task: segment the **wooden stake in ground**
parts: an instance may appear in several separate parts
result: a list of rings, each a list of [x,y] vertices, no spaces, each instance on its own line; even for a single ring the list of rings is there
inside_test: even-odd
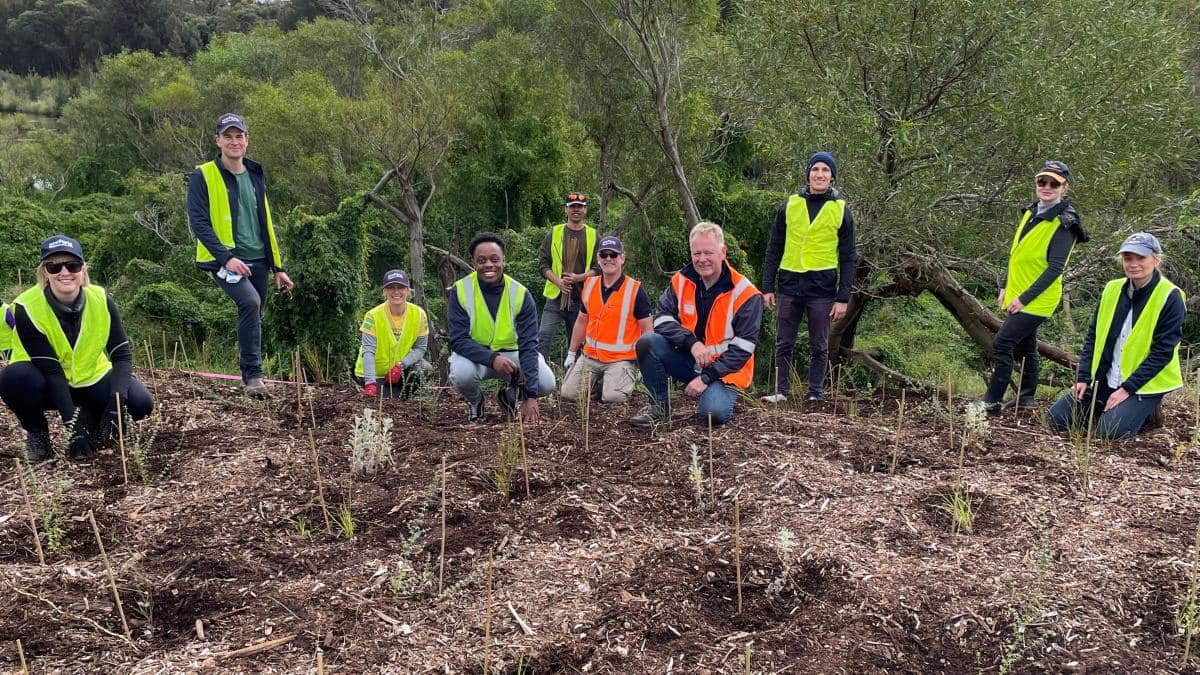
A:
[[[737,615],[742,612],[743,605],[742,582],[740,539],[740,508],[739,499],[735,496],[734,513],[734,540],[735,566],[737,593]]]
[[[303,415],[302,396],[302,381],[300,351],[297,346],[293,354],[293,372],[295,383],[295,389],[297,409],[297,423],[301,424]]]
[[[316,655],[317,671],[318,675],[324,675],[325,672],[324,667],[323,654],[323,650],[318,648]]]
[[[954,435],[954,413],[952,392],[953,377],[951,373],[947,378],[947,410],[949,418],[949,448],[955,448]]]
[[[710,503],[715,507],[716,503],[715,496],[715,480],[713,456],[713,437],[712,416],[711,412],[707,414],[708,430],[708,456],[709,472],[710,494]]]
[[[15,640],[22,672],[26,675],[30,672],[26,661],[22,643],[20,639]]]
[[[31,531],[35,548],[40,564],[44,566],[46,563],[37,527],[35,513],[33,509],[32,502],[26,483],[24,470],[19,458],[13,458],[30,524]]]
[[[115,393],[118,432],[119,446],[123,476],[123,484],[128,485],[128,479],[127,459],[123,431],[123,419],[120,396],[119,392]]]
[[[492,616],[493,592],[493,552],[489,550],[487,566],[487,603],[485,607],[484,641],[483,650],[483,671],[484,675],[488,675],[490,671],[491,616]]]
[[[901,388],[901,397],[899,405],[898,412],[893,451],[891,460],[890,473],[894,475],[897,468],[901,434],[904,420],[905,404],[905,389]]]
[[[441,512],[440,516],[441,526],[440,548],[439,559],[438,594],[440,596],[443,590],[445,563],[446,529],[446,457],[443,452],[441,464]]]
[[[125,637],[132,643],[132,636],[126,618],[112,568],[104,547],[100,532],[92,510],[88,510],[87,516],[92,527],[110,584],[114,599],[121,621]]]
[[[319,458],[313,429],[309,429],[310,444],[314,466],[315,480],[327,535],[332,532],[331,522],[328,507],[324,495],[322,479],[319,466]]]
[[[1189,614],[1194,616],[1194,612],[1189,610],[1195,607],[1200,586],[1200,526],[1198,526],[1195,539],[1192,566],[1191,580],[1185,606]],[[1185,647],[1181,671],[1189,664],[1192,636],[1196,626],[1188,625],[1184,627],[1186,632]]]
[[[523,420],[518,413],[517,418],[520,444],[524,477],[524,485],[527,499],[531,496],[529,477],[529,471],[527,458],[526,443]]]

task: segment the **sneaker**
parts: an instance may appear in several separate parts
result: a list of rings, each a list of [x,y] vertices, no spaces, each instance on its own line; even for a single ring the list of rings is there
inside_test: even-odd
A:
[[[479,400],[476,402],[467,401],[468,405],[468,421],[473,423],[481,421],[484,416],[484,400],[482,395]]]
[[[630,425],[639,428],[649,428],[657,424],[663,423],[668,419],[669,415],[665,406],[657,403],[650,403],[644,407],[633,417],[629,419]]]
[[[243,389],[244,395],[250,398],[261,399],[266,399],[270,397],[270,393],[262,377],[254,377],[245,382]]]
[[[788,396],[783,393],[774,393],[776,394],[767,395],[760,397],[760,400],[765,403],[776,404],[788,401]]]
[[[812,402],[823,402],[825,399],[822,393],[809,393],[806,398],[807,401]]]
[[[516,419],[517,415],[517,404],[518,394],[515,387],[509,386],[497,391],[497,400],[500,408],[505,420],[510,422]]]
[[[1001,409],[1005,411],[1012,410],[1018,407],[1018,401],[1020,409],[1033,409],[1037,404],[1035,399],[1030,397],[1022,397],[1012,399],[1002,404]]]
[[[25,459],[30,462],[36,462],[45,460],[50,458],[52,454],[52,447],[50,435],[48,430],[41,431],[31,431],[27,432],[25,451]]]

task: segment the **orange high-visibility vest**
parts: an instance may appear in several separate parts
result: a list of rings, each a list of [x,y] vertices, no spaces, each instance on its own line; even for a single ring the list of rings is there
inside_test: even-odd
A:
[[[734,316],[747,300],[761,294],[752,282],[729,266],[734,286],[733,290],[720,294],[714,301],[710,310],[703,342],[713,356],[718,357],[733,344],[752,354],[740,370],[726,374],[721,379],[726,383],[743,389],[749,387],[753,376],[755,343],[747,339],[735,336],[733,328]],[[671,283],[678,301],[678,319],[682,326],[694,334],[698,321],[698,314],[696,306],[696,284],[680,272],[676,272]],[[661,316],[654,321],[656,325],[666,321],[675,321],[673,317]]]
[[[606,363],[636,359],[635,344],[642,333],[633,314],[634,301],[641,283],[627,276],[619,287],[613,290],[606,303],[602,298],[601,276],[593,276],[586,281],[582,293],[582,299],[588,318],[585,339],[584,353],[591,358]]]

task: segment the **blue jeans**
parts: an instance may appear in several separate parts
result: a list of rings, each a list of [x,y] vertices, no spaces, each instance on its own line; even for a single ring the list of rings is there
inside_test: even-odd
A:
[[[243,277],[237,284],[230,284],[217,276],[217,271],[210,272],[215,283],[235,301],[238,313],[237,326],[237,339],[239,350],[239,365],[243,382],[263,376],[261,340],[262,329],[262,310],[266,303],[268,285],[271,274],[269,266],[266,261],[244,261],[252,271],[251,277]]]
[[[668,405],[668,376],[686,384],[699,375],[699,369],[691,353],[674,348],[661,334],[649,333],[640,337],[636,345],[639,366],[643,380],[653,402],[664,405]],[[724,424],[732,418],[734,406],[739,390],[719,380],[711,383],[699,398],[697,413],[700,419],[706,421],[710,414],[714,425]]]
[[[1163,398],[1163,394],[1149,395],[1132,395],[1111,411],[1103,412],[1106,401],[1114,390],[1101,381],[1098,385],[1098,393],[1094,411],[1096,418],[1093,434],[1099,438],[1122,438],[1136,435]],[[1091,407],[1094,390],[1090,385],[1081,402],[1075,401],[1069,391],[1051,406],[1046,415],[1046,422],[1052,428],[1059,431],[1069,431],[1075,428],[1086,433],[1087,415]]]

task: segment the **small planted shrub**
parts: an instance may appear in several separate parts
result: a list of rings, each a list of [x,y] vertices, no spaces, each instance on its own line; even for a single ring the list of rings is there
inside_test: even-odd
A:
[[[356,416],[349,442],[351,454],[351,466],[352,474],[357,477],[373,475],[394,461],[392,452],[390,432],[393,424],[391,417],[378,418],[373,410],[365,408],[361,416]]]

